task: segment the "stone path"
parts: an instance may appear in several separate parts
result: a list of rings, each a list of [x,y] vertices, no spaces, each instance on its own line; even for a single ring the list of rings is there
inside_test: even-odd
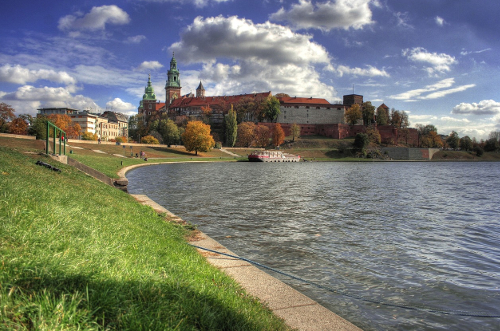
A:
[[[220,151],[235,157],[240,157],[240,155],[234,153],[226,150],[226,149],[221,148]]]

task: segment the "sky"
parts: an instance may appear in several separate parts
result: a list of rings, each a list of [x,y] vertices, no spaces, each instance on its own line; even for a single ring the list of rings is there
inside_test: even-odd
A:
[[[417,124],[434,124],[441,135],[456,131],[459,135],[487,139],[490,132],[500,130],[500,37],[500,22],[497,18],[500,2],[488,0],[339,0],[323,1],[301,0],[133,0],[125,1],[82,0],[78,1],[26,0],[21,2],[1,1],[0,9],[0,101],[11,105],[20,114],[35,115],[40,107],[66,107],[96,111],[110,110],[132,115],[136,113],[150,74],[158,101],[165,102],[165,84],[170,61],[174,53],[178,64],[183,94],[194,92],[201,80],[208,95],[230,95],[257,92],[285,93],[291,96],[323,98],[332,103],[339,102],[345,94],[359,94],[377,107],[384,102],[388,107],[408,112],[411,127]]]

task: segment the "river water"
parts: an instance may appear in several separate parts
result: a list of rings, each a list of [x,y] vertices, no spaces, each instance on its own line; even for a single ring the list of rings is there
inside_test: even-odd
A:
[[[152,166],[135,169],[127,174],[130,193],[146,195],[183,219],[198,225],[200,229],[238,255],[316,283],[336,291],[332,291],[268,272],[365,330],[500,330],[500,318],[461,316],[466,315],[500,315],[500,168],[498,163],[470,163],[395,162],[385,163],[184,163]]]

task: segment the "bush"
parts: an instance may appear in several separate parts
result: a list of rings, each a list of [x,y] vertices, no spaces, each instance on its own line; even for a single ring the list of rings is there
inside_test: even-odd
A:
[[[354,143],[354,147],[358,148],[360,150],[364,150],[364,149],[369,143],[369,136],[366,134],[362,133],[358,133],[355,137]]]
[[[125,137],[116,137],[115,141],[119,143],[125,143],[127,142],[127,138]]]
[[[146,136],[141,138],[141,143],[146,144],[159,144],[159,140],[154,137],[150,135]]]
[[[484,154],[484,150],[481,147],[477,146],[474,148],[474,152],[475,151],[477,156],[480,157]]]
[[[221,149],[222,147],[222,143],[220,142],[216,142],[215,145],[215,149]]]
[[[81,135],[81,139],[84,140],[90,140],[97,141],[98,139],[98,138],[97,134],[93,134],[90,132],[85,132]]]

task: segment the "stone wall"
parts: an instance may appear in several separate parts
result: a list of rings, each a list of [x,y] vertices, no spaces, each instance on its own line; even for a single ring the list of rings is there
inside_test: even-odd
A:
[[[67,158],[67,164],[74,167],[87,174],[91,176],[108,185],[115,187],[114,182],[113,180],[104,174],[75,160],[71,158]]]
[[[344,107],[339,105],[319,105],[287,106],[280,106],[280,113],[276,121],[281,124],[291,124],[295,123],[299,124],[318,124],[341,123],[345,123],[344,116]]]
[[[381,152],[388,155],[392,160],[407,160],[418,161],[431,160],[433,155],[440,149],[424,148],[413,148],[391,147],[384,147],[386,148],[381,148]]]

